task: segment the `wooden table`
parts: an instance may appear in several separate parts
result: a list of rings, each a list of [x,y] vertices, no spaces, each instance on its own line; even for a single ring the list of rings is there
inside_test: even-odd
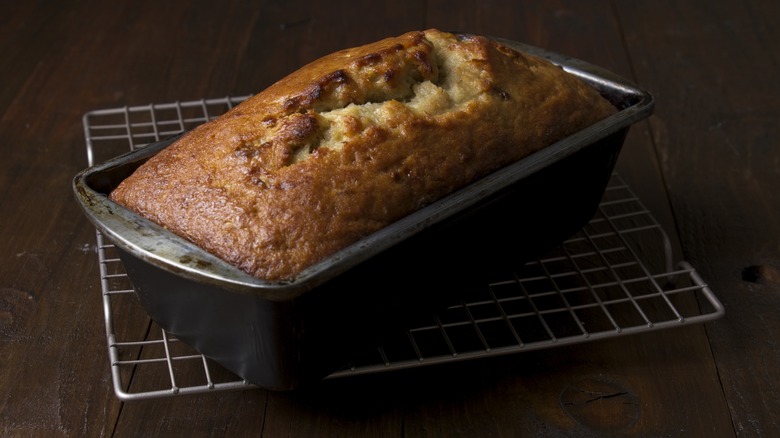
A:
[[[780,431],[780,351],[778,343],[780,294],[780,96],[779,3],[775,1],[572,1],[468,2],[462,1],[327,3],[222,1],[218,2],[87,2],[4,2],[0,7],[0,123],[2,207],[0,249],[0,434],[7,436],[153,436],[157,435],[364,436],[773,436]],[[412,30],[434,27],[490,34],[516,40],[589,61],[636,82],[656,97],[656,114],[631,129],[617,169],[671,235],[676,257],[690,262],[726,306],[725,317],[712,322],[477,361],[329,381],[301,391],[279,392],[255,389],[123,402],[114,395],[107,354],[94,231],[72,198],[71,178],[86,165],[82,114],[95,109],[254,93],[301,65],[326,53]]]

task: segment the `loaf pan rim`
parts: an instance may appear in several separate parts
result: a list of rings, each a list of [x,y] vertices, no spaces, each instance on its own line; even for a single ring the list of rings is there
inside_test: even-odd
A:
[[[133,161],[147,158],[174,141],[176,137],[163,140],[84,169],[74,177],[72,184],[76,199],[93,225],[112,242],[131,254],[149,263],[191,279],[276,301],[294,299],[415,234],[428,226],[443,220],[473,205],[483,198],[546,167],[619,130],[626,128],[651,114],[654,106],[654,96],[629,81],[606,70],[576,58],[566,56],[523,43],[496,38],[503,43],[527,53],[547,59],[603,91],[610,90],[623,100],[632,101],[614,114],[541,150],[498,170],[380,230],[363,238],[303,270],[296,278],[288,281],[267,281],[255,277],[211,254],[185,239],[119,205],[90,185],[90,181],[101,174]],[[160,245],[159,237],[163,237],[168,247]],[[142,241],[155,235],[154,242]],[[172,251],[175,255],[163,254]]]

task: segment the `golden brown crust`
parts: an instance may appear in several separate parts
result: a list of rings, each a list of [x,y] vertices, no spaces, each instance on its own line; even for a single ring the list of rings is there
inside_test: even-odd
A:
[[[329,55],[307,65],[209,123],[196,128],[143,165],[111,194],[111,198],[257,277],[273,281],[293,278],[301,269],[486,174],[508,164],[596,122],[616,110],[579,80],[546,62],[518,52],[486,38],[429,31],[409,33]]]

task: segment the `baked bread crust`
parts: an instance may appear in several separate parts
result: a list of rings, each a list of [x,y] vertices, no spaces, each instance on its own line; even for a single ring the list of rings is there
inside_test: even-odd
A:
[[[179,235],[254,276],[271,281],[291,280],[303,269],[342,248],[477,179],[599,121],[617,110],[588,86],[549,62],[521,53],[485,37],[447,33],[432,29],[417,31],[328,55],[307,65],[210,122],[197,127],[145,163],[110,194],[111,199]]]

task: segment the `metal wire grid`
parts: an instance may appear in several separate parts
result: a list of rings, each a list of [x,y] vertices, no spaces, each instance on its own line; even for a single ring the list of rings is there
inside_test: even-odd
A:
[[[240,96],[153,104],[96,110],[85,113],[82,120],[85,133],[87,159],[89,166],[122,153],[134,150],[193,128],[222,114],[250,96]]]
[[[357,353],[352,363],[328,378],[336,378],[528,351],[714,320],[723,315],[723,306],[697,273],[686,261],[673,266],[670,243],[662,228],[618,174],[614,174],[595,217],[580,232],[543,257],[519,268],[513,277],[467,293],[461,303],[443,310],[410,329],[382,340],[378,347]],[[126,401],[254,387],[157,327],[142,310],[112,245],[98,232],[96,238],[109,358],[115,395]],[[92,111],[83,117],[89,164],[176,134],[221,114],[245,98],[223,98]]]
[[[724,311],[720,302],[690,264],[683,262],[673,265],[671,245],[665,232],[617,173],[613,175],[596,215],[581,231],[544,256],[519,268],[512,278],[487,285],[484,289],[474,291],[458,304],[432,316],[429,322],[414,328],[381,346],[370,356],[330,376],[334,377],[412,367],[527,351],[709,321],[721,317]]]

